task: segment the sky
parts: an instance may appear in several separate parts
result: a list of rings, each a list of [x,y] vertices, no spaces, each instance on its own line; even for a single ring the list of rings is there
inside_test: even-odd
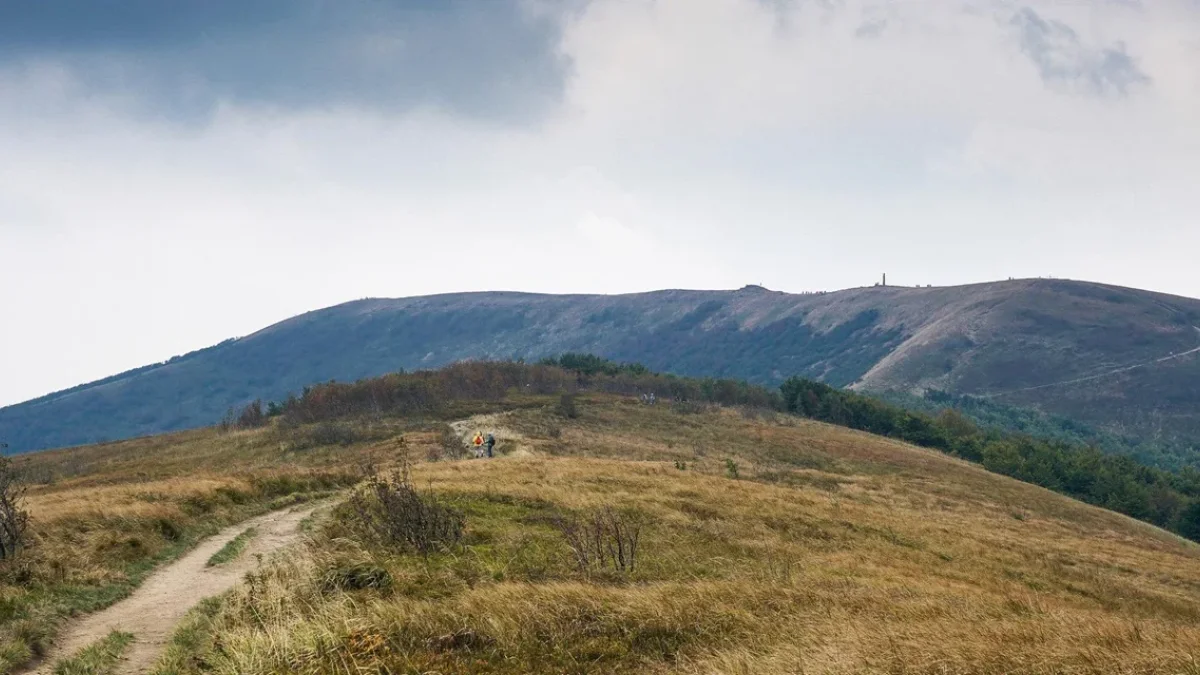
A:
[[[737,288],[751,283],[792,292],[870,285],[885,271],[891,283],[947,285],[1038,275],[1092,280],[1200,297],[1194,254],[1200,247],[1200,0],[979,0],[174,0],[0,0],[0,406],[251,333],[295,314],[355,299],[481,290],[618,293],[668,288]]]

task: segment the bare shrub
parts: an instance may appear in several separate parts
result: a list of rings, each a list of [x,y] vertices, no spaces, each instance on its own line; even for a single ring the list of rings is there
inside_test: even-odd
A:
[[[459,542],[463,535],[465,519],[462,513],[441,502],[431,493],[423,494],[413,486],[406,462],[401,468],[386,475],[375,473],[369,477],[364,488],[355,492],[347,502],[355,525],[386,546],[427,556],[433,552],[445,549]]]
[[[267,416],[264,412],[261,400],[255,400],[243,408],[239,414],[234,426],[239,429],[246,429],[257,428],[263,426],[267,423]]]
[[[634,572],[644,520],[637,513],[614,509],[610,506],[604,506],[581,515],[561,516],[553,521],[554,526],[558,529],[571,549],[577,565],[583,574],[610,569],[618,573],[626,574]]]
[[[0,560],[9,559],[16,555],[24,541],[29,521],[29,514],[24,508],[26,487],[11,459],[6,457],[0,457]]]

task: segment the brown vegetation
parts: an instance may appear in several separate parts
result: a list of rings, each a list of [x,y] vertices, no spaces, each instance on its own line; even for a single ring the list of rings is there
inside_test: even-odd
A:
[[[466,518],[462,544],[449,552],[417,557],[352,535],[346,509],[317,531],[307,549],[275,564],[217,608],[209,607],[189,625],[187,659],[176,649],[161,672],[270,673],[433,672],[480,673],[1095,673],[1190,673],[1200,644],[1200,548],[1159,529],[987,472],[974,465],[878,437],[781,416],[773,421],[723,410],[695,414],[592,395],[581,397],[588,414],[568,421],[555,414],[557,398],[509,414],[504,423],[522,438],[522,458],[431,463],[414,466],[414,480],[431,487]],[[556,522],[617,504],[643,522],[634,567],[621,575],[581,569],[575,549]],[[738,464],[741,481],[727,478],[726,458]]]
[[[24,542],[29,520],[29,515],[25,508],[25,493],[27,488],[22,478],[14,468],[11,459],[0,456],[0,561],[13,557]]]

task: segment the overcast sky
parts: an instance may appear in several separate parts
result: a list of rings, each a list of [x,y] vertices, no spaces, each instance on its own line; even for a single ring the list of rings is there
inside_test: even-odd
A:
[[[110,0],[0,0],[0,406],[245,334],[303,311],[358,298],[478,290],[612,293],[664,288],[735,288],[752,282],[788,292],[868,285],[884,270],[894,283],[943,285],[1026,276],[1069,276],[1200,297],[1200,2],[1196,0],[984,1],[916,0]]]

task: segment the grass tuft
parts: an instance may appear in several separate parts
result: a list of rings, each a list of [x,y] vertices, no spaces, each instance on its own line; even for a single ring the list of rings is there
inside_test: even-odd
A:
[[[108,675],[116,672],[122,655],[135,638],[132,634],[113,630],[108,636],[85,648],[70,658],[58,662],[54,668],[54,675]]]
[[[211,567],[228,563],[236,559],[244,550],[250,541],[257,533],[256,528],[248,528],[227,543],[207,561],[206,566]]]

